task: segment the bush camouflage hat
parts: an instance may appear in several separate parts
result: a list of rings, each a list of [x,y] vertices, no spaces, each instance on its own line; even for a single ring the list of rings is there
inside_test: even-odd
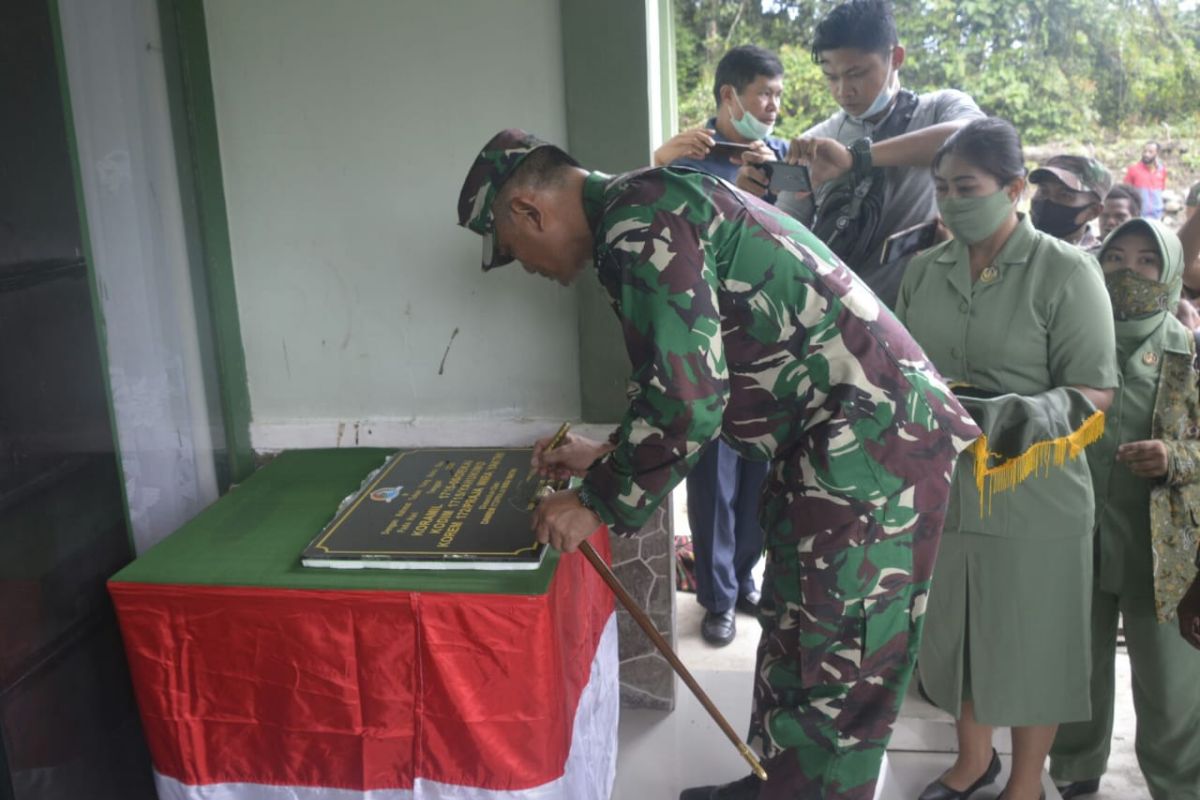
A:
[[[483,236],[482,269],[486,271],[511,262],[514,258],[500,254],[495,239],[495,230],[492,205],[503,184],[531,152],[543,147],[553,147],[563,153],[570,162],[578,166],[578,162],[556,146],[520,129],[510,128],[497,133],[485,144],[470,169],[463,184],[458,201],[458,224]]]
[[[1096,198],[1096,202],[1103,202],[1113,184],[1112,177],[1106,168],[1096,160],[1089,157],[1073,155],[1056,155],[1049,159],[1030,174],[1029,181],[1035,185],[1049,178],[1057,179],[1074,192],[1091,192]]]

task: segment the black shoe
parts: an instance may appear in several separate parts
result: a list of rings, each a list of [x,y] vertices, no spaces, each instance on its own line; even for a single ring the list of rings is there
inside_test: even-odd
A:
[[[732,608],[722,613],[706,612],[701,625],[701,634],[705,641],[716,646],[725,646],[732,642],[736,634],[736,623],[735,612]]]
[[[1077,781],[1062,785],[1057,786],[1063,800],[1069,800],[1087,795],[1098,793],[1100,782],[1099,778],[1094,779]]]
[[[707,786],[689,788],[680,793],[679,800],[756,800],[762,781],[753,773],[737,781],[719,786]]]
[[[736,610],[753,616],[757,616],[761,599],[761,592],[757,590],[753,590],[739,596],[735,605]]]
[[[919,797],[919,800],[967,800],[976,791],[995,782],[1001,770],[1001,764],[996,752],[993,748],[993,754],[989,766],[982,777],[965,790],[960,792],[947,786],[939,779],[926,787]]]
[[[916,683],[917,691],[922,700],[932,706],[937,707],[937,705],[929,695],[926,690],[918,672]]]

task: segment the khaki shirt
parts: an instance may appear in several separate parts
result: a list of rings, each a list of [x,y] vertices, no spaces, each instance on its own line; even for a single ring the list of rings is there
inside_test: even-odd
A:
[[[1196,572],[1193,562],[1197,548],[1197,522],[1192,509],[1200,510],[1200,476],[1196,472],[1196,457],[1200,452],[1200,430],[1196,392],[1197,379],[1191,333],[1169,315],[1163,325],[1132,351],[1122,369],[1121,383],[1109,411],[1105,436],[1088,450],[1097,501],[1097,587],[1122,598],[1122,613],[1157,614],[1162,622],[1168,621]],[[1163,480],[1148,480],[1135,475],[1114,457],[1122,443],[1156,438],[1163,440],[1168,447],[1168,474]]]
[[[966,245],[956,241],[946,242],[912,258],[901,286],[896,312],[941,373],[951,382],[961,382],[994,392],[1034,395],[1057,387],[1073,385],[1112,389],[1118,382],[1111,304],[1095,261],[1076,247],[1035,230],[1025,215],[993,263],[972,285]],[[958,466],[945,528],[1017,538],[1063,538],[1091,534],[1094,495],[1084,457],[994,496],[990,513],[981,516],[971,457],[965,453]]]

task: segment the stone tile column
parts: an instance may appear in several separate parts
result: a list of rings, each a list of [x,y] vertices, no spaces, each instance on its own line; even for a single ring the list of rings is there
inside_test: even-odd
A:
[[[671,505],[673,501],[669,496],[636,538],[613,537],[611,541],[613,568],[625,587],[649,615],[659,632],[674,646],[675,638],[674,542]],[[621,704],[625,707],[673,710],[675,703],[675,675],[668,662],[662,657],[634,619],[618,604]]]

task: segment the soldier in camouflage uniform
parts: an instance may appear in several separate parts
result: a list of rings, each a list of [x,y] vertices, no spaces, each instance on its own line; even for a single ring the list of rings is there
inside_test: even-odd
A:
[[[526,269],[569,284],[592,261],[621,324],[632,367],[631,405],[607,444],[575,438],[550,454],[537,445],[534,462],[548,474],[581,473],[583,487],[547,497],[533,517],[538,539],[570,552],[602,522],[619,535],[634,535],[710,443],[720,435],[746,457],[772,462],[761,506],[767,557],[751,739],[767,759],[768,782],[750,776],[729,785],[686,790],[683,798],[870,798],[912,667],[955,458],[979,432],[902,326],[843,264],[801,224],[710,174],[668,167],[610,176],[584,170],[561,150],[511,128],[485,144],[466,179],[459,201],[459,223],[484,237],[484,270],[519,258]]]

